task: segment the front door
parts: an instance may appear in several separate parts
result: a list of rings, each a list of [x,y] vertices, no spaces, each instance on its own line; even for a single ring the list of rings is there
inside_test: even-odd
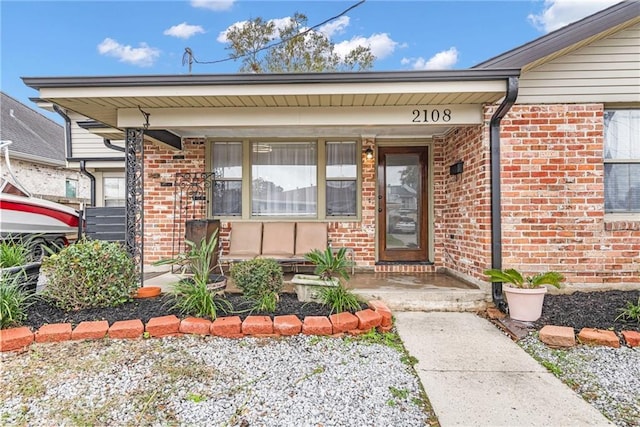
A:
[[[377,219],[378,233],[379,261],[401,262],[406,261],[427,261],[427,169],[427,147],[380,147],[378,153],[378,215]]]

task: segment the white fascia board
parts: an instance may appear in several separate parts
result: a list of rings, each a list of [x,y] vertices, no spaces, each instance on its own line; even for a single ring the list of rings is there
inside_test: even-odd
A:
[[[201,127],[260,126],[348,126],[405,125],[417,126],[442,125],[451,126],[481,124],[483,119],[482,106],[477,104],[457,104],[455,105],[434,105],[379,107],[285,107],[275,108],[261,107],[247,108],[243,107],[221,108],[148,108],[144,109],[149,115],[150,128]],[[139,110],[135,108],[118,109],[118,128],[132,128],[141,126],[141,118]]]

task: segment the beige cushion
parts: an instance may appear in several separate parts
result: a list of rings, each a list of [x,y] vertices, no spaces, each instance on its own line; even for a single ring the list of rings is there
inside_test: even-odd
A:
[[[273,258],[285,258],[292,257],[294,252],[295,226],[295,222],[266,222],[263,226],[263,232],[262,257]]]
[[[245,223],[233,223],[231,226],[229,253],[225,256],[229,258],[249,259],[260,255],[262,242],[262,222],[247,222]]]
[[[296,223],[296,230],[295,257],[304,257],[305,254],[315,249],[323,251],[327,248],[328,243],[327,236],[327,223]]]

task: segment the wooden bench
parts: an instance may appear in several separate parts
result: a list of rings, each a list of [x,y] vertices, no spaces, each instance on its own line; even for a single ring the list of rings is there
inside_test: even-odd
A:
[[[231,224],[231,228],[229,240],[229,249],[226,254],[221,250],[219,258],[219,269],[223,272],[222,263],[229,264],[255,258],[267,258],[276,260],[279,264],[291,266],[297,270],[298,266],[306,263],[305,254],[315,249],[324,250],[328,247],[327,223],[312,222],[238,222]]]

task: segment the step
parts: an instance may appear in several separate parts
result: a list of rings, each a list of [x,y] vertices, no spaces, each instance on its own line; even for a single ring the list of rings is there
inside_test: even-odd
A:
[[[438,288],[436,289],[420,289],[412,290],[404,289],[400,290],[386,289],[353,289],[354,293],[366,300],[373,299],[382,299],[392,311],[475,311],[484,310],[491,299],[491,295],[481,290],[471,289]]]

